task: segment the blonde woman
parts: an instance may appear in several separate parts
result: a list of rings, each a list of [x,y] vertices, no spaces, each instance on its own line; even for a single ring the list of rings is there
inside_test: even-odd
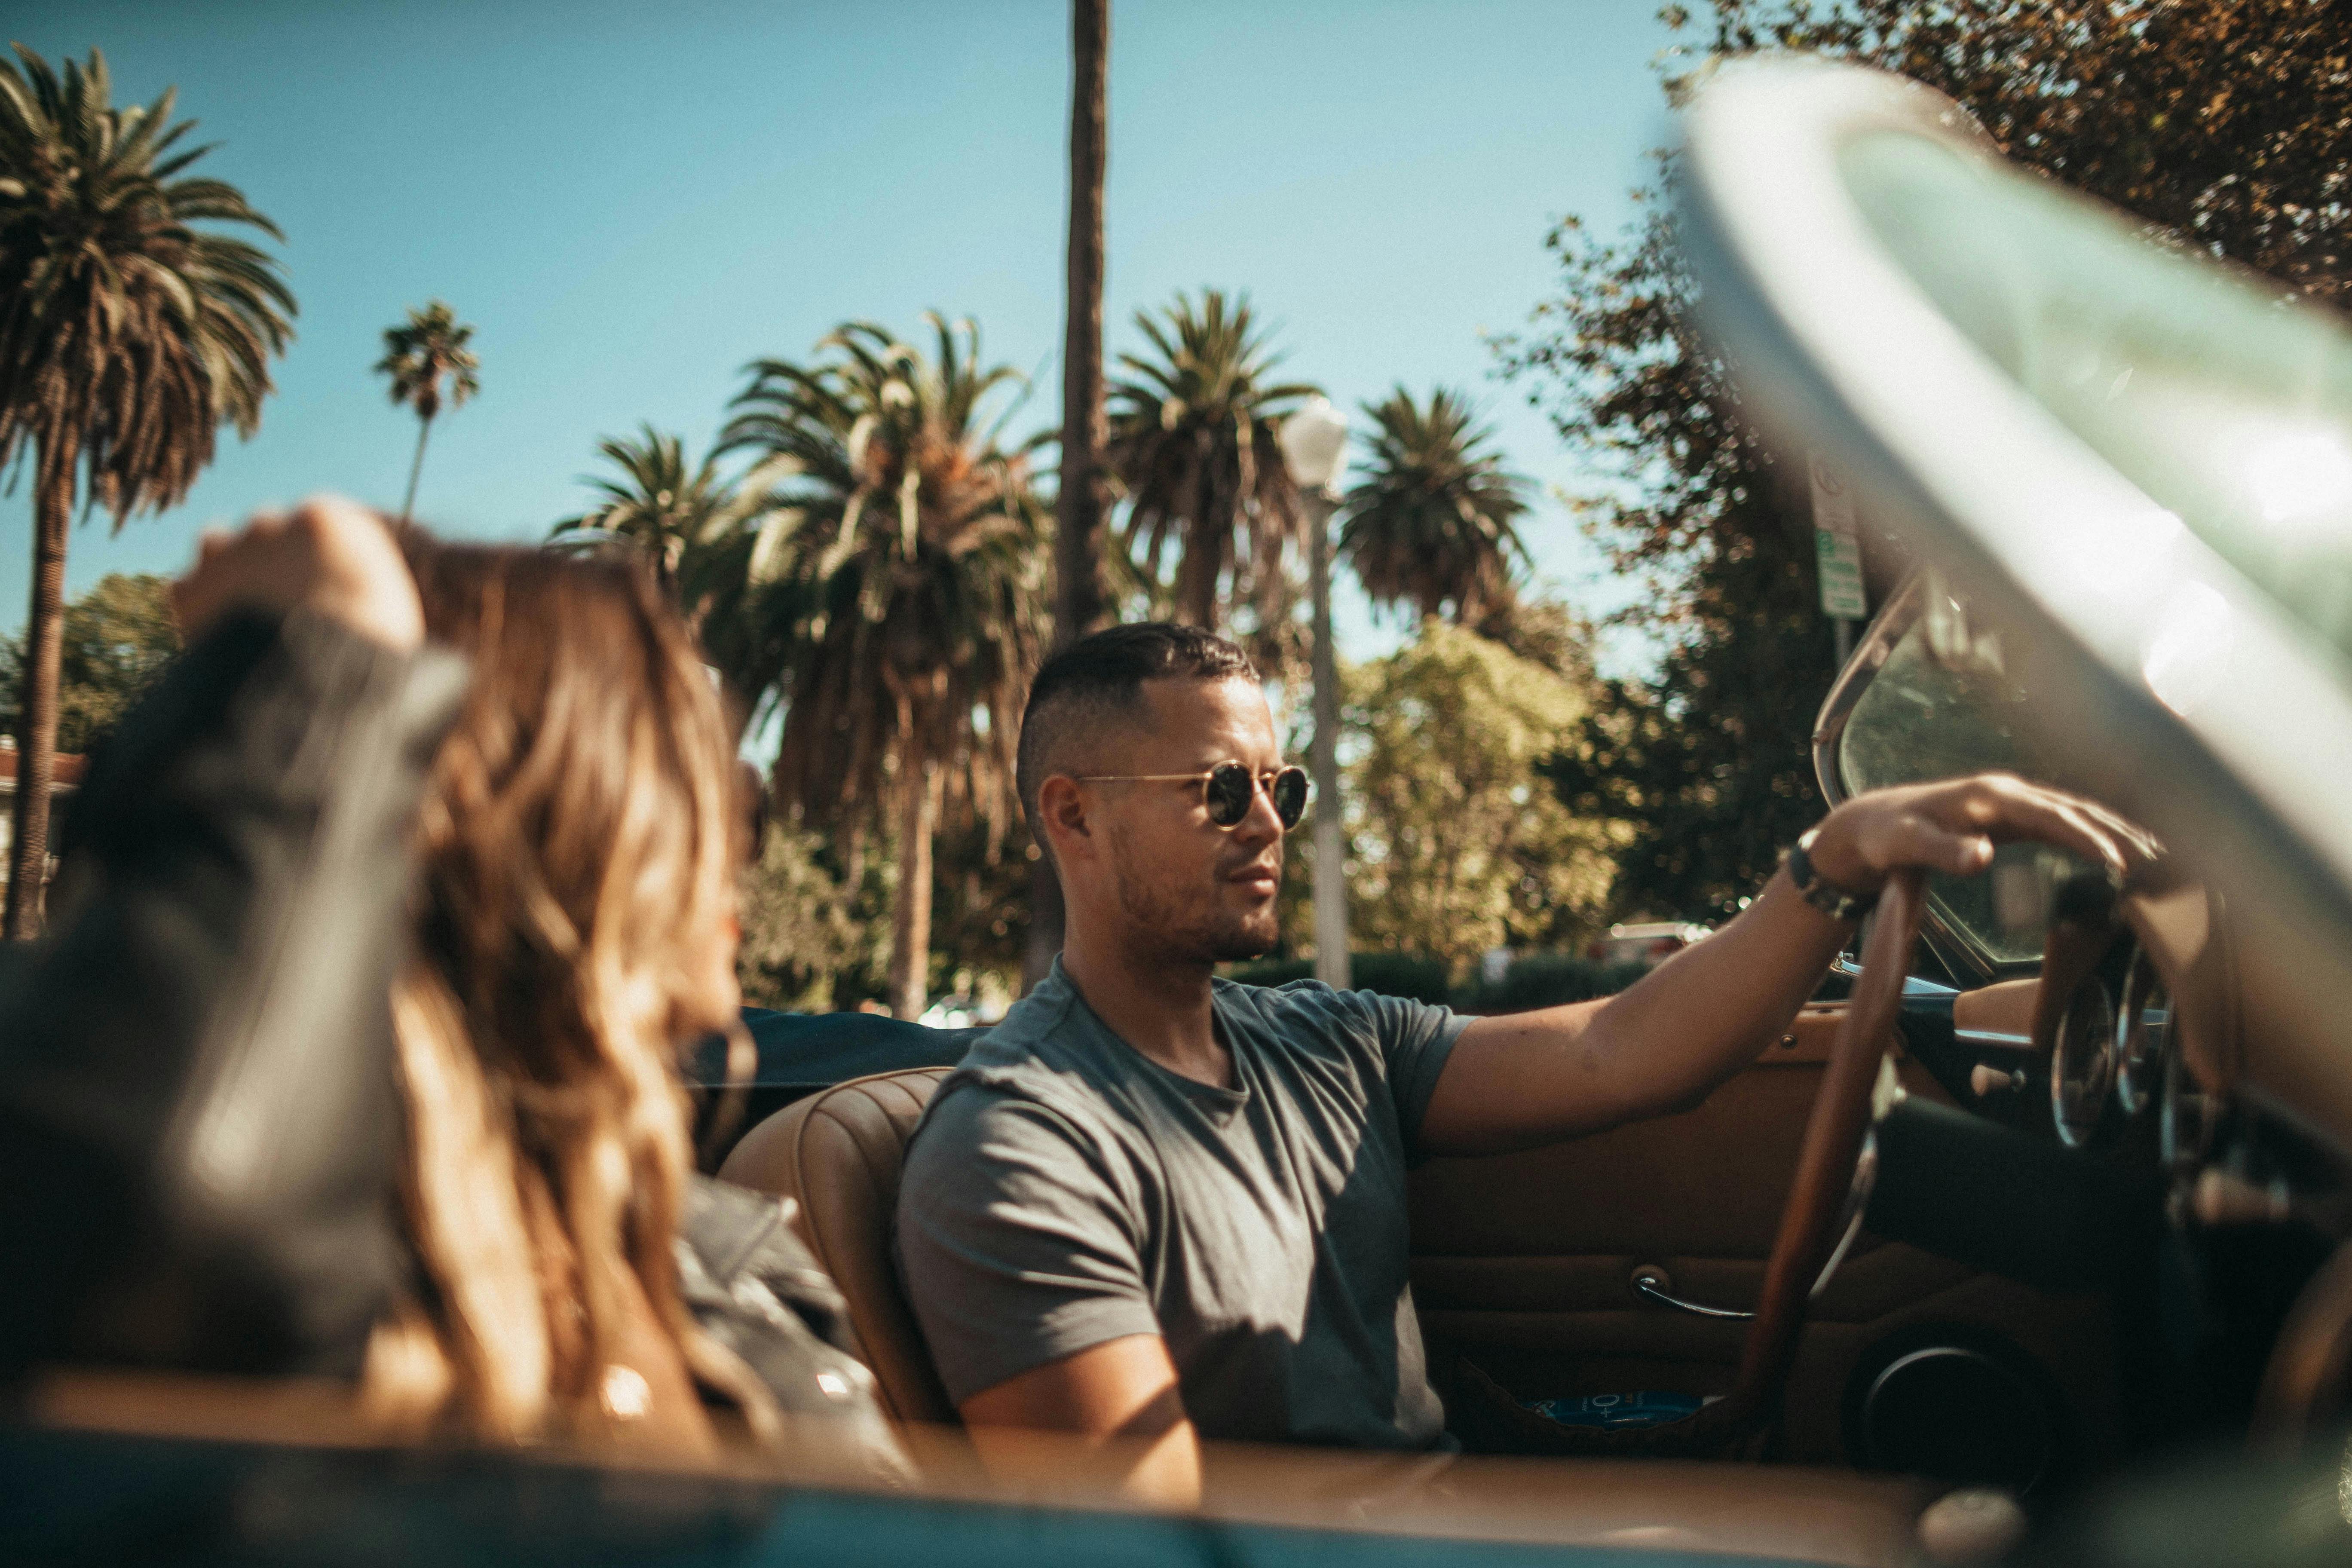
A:
[[[845,1415],[877,1464],[893,1457],[857,1363],[823,1336],[831,1302],[771,1201],[694,1179],[679,1049],[736,1020],[734,882],[747,837],[727,727],[688,636],[641,562],[394,538],[372,513],[324,500],[213,542],[176,595],[192,656],[100,763],[68,836],[84,846],[86,893],[0,1001],[0,1025],[30,1024],[42,1047],[0,1054],[1,1164],[33,1148],[89,1177],[70,1222],[0,1195],[0,1242],[76,1228],[86,1236],[44,1321],[26,1324],[30,1356],[355,1373],[373,1417],[395,1432],[711,1455],[730,1432],[772,1440],[792,1410]],[[149,1017],[141,1080],[91,1042],[123,1035],[125,994]],[[179,782],[178,845],[151,822],[143,849],[118,830]],[[59,1119],[59,1081],[113,1113]],[[126,1311],[165,1279],[175,1311]]]

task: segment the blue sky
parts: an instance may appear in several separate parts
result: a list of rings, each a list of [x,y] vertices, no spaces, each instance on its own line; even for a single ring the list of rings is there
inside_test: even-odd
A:
[[[439,296],[477,326],[483,394],[436,425],[417,512],[453,533],[530,539],[582,505],[596,438],[649,421],[704,449],[754,354],[800,355],[839,321],[865,316],[912,333],[927,307],[977,318],[990,357],[1042,374],[1020,423],[1057,422],[1068,36],[1064,0],[960,0],[953,4],[261,4],[7,2],[7,33],[53,59],[104,49],[122,102],[173,86],[215,151],[199,169],[236,184],[287,232],[282,256],[302,312],[259,434],[248,444],[224,431],[217,461],[182,506],[110,532],[103,516],[74,531],[69,593],[112,571],[177,571],[201,529],[324,488],[396,506],[415,429],[368,370],[404,309]],[[1515,330],[1555,281],[1541,240],[1562,213],[1616,230],[1667,126],[1651,61],[1668,40],[1651,0],[1253,5],[1210,0],[1114,0],[1107,205],[1108,350],[1133,345],[1132,312],[1202,284],[1247,289],[1288,351],[1286,368],[1350,408],[1397,384],[1466,387],[1488,408],[1509,461],[1544,490],[1527,533],[1553,589],[1591,610],[1620,597],[1550,487],[1577,485],[1579,465],[1518,390],[1496,382],[1483,333]],[[0,626],[22,626],[29,556],[30,496],[25,484],[0,500]],[[1340,607],[1344,643],[1360,655],[1389,644],[1358,601]]]

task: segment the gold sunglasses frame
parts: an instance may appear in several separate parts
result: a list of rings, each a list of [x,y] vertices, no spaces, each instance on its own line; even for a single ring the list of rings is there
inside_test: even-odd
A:
[[[1251,770],[1252,796],[1233,823],[1218,823],[1212,813],[1211,822],[1223,831],[1232,831],[1246,819],[1259,795],[1263,795],[1273,807],[1283,832],[1293,831],[1305,815],[1308,796],[1302,795],[1297,818],[1283,823],[1281,809],[1274,795],[1275,782],[1290,773],[1298,774],[1311,792],[1311,780],[1306,769],[1294,763],[1263,774]],[[1203,772],[1143,775],[1074,775],[1072,781],[1082,784],[1102,782],[1190,782],[1202,784],[1205,810],[1207,783],[1225,767],[1248,767],[1237,759],[1231,759]]]

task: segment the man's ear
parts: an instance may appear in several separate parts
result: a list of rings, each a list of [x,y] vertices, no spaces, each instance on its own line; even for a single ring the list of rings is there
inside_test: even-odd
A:
[[[1086,798],[1075,780],[1058,773],[1045,780],[1039,791],[1039,817],[1058,865],[1093,858],[1095,846]]]

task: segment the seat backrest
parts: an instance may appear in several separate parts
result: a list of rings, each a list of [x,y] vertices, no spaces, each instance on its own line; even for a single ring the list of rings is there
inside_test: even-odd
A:
[[[951,1424],[958,1419],[935,1371],[893,1267],[890,1237],[907,1143],[929,1099],[950,1068],[928,1068],[875,1075],[834,1085],[787,1108],[745,1133],[718,1173],[722,1180],[796,1200],[803,1236],[841,1289],[887,1411],[898,1420]]]

